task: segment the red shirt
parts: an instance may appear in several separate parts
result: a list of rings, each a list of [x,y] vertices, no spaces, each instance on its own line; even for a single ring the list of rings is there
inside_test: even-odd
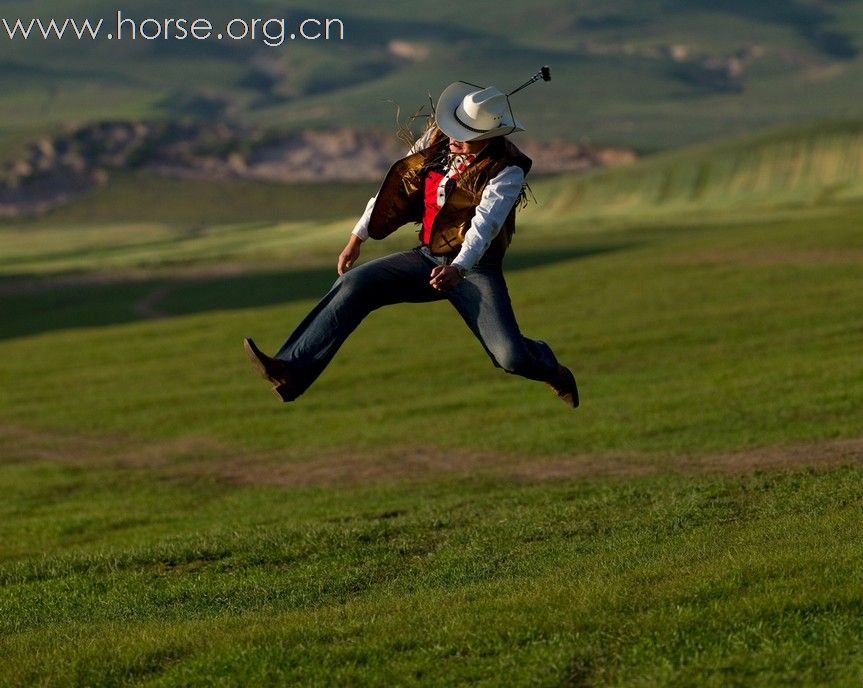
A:
[[[477,156],[469,153],[463,158],[457,156],[452,161],[448,169],[441,168],[429,170],[425,176],[424,187],[424,213],[420,236],[421,242],[425,245],[429,244],[432,226],[435,218],[444,203],[448,189],[454,184],[457,177]]]
[[[424,184],[424,212],[421,232],[420,237],[422,244],[428,245],[430,240],[431,228],[435,218],[441,207],[438,204],[438,188],[445,175],[441,172],[431,170],[426,175]]]

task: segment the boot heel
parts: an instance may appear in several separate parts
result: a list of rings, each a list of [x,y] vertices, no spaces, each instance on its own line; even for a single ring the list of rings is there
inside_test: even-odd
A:
[[[272,390],[274,395],[283,402],[289,402],[295,400],[299,395],[299,393],[294,386],[287,383],[283,383],[273,386]]]

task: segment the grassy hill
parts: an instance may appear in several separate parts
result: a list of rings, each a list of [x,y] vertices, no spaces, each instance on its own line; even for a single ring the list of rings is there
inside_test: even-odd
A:
[[[780,132],[666,155],[624,171],[535,182],[540,204],[524,215],[506,264],[510,292],[524,333],[548,340],[578,376],[584,405],[573,413],[543,386],[496,371],[448,304],[401,305],[375,313],[359,328],[315,386],[295,404],[279,405],[242,355],[241,337],[252,335],[268,350],[276,348],[334,278],[334,262],[352,220],[338,215],[354,201],[328,199],[333,213],[273,222],[274,187],[248,188],[248,220],[188,210],[211,191],[177,182],[151,220],[128,186],[107,189],[98,225],[74,204],[43,219],[0,228],[0,487],[0,684],[117,685],[305,684],[316,685],[855,685],[863,672],[860,547],[863,367],[859,354],[863,203],[859,193],[859,125]],[[412,242],[408,227],[390,240],[364,246],[363,259]]]
[[[667,2],[545,0],[507,6],[485,0],[472,4],[468,15],[461,4],[450,0],[433,4],[330,0],[324,5],[288,7],[266,0],[243,6],[192,0],[179,4],[160,1],[148,3],[146,11],[126,10],[131,17],[206,17],[217,23],[234,16],[287,18],[291,24],[304,17],[340,17],[345,27],[345,41],[293,41],[275,49],[250,41],[51,41],[45,42],[0,40],[0,152],[41,130],[68,122],[104,118],[179,117],[227,118],[281,128],[340,125],[386,128],[393,114],[390,98],[410,112],[456,78],[513,89],[544,63],[552,64],[554,80],[515,97],[518,111],[534,135],[634,146],[647,151],[743,133],[778,123],[825,117],[859,117],[863,78],[863,4],[858,0],[839,2],[792,0],[756,3],[679,0]],[[117,6],[103,0],[60,4],[56,0],[38,4],[39,17],[112,18]],[[2,16],[9,19],[33,17],[32,4],[6,1]]]
[[[576,178],[562,177],[537,186],[547,200],[536,215],[551,220],[572,214],[583,216],[609,216],[680,213],[690,211],[734,212],[746,208],[785,208],[815,206],[831,200],[846,201],[863,197],[863,124],[859,121],[829,121],[772,130],[741,139],[732,139],[653,156],[630,168],[596,173]]]

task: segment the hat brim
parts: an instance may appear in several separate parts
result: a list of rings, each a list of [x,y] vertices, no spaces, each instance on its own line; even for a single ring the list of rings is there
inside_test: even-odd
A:
[[[456,117],[455,111],[467,95],[481,90],[485,87],[461,81],[457,81],[446,87],[439,97],[435,112],[435,119],[438,127],[445,135],[456,140],[465,142],[482,140],[505,135],[524,130],[518,121],[513,116],[511,120],[494,129],[485,131],[478,131],[465,126]]]

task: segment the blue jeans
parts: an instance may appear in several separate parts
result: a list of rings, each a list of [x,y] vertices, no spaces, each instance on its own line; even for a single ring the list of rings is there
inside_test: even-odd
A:
[[[274,356],[289,364],[300,387],[306,390],[324,370],[345,340],[368,314],[383,306],[399,303],[422,303],[448,299],[483,346],[494,364],[509,373],[540,381],[549,381],[559,366],[555,355],[545,342],[525,338],[518,328],[503,274],[500,257],[484,256],[462,282],[448,292],[437,291],[429,285],[431,271],[435,266],[448,263],[450,259],[431,255],[425,245],[414,249],[386,256],[352,268],[336,280],[331,289],[300,324]]]

